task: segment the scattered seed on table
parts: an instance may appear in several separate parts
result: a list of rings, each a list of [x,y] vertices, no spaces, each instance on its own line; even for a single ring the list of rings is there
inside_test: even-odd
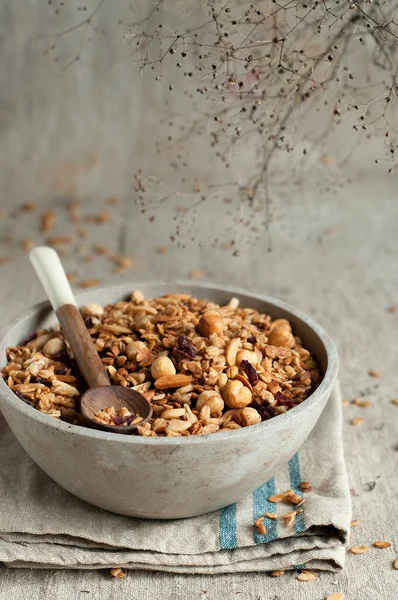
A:
[[[354,546],[350,548],[351,553],[356,554],[363,554],[367,552],[368,550],[368,545],[364,544],[366,545]]]
[[[70,214],[70,216],[72,223],[76,224],[80,223],[79,206],[80,208],[79,202],[75,200],[69,203],[68,207]]]
[[[266,512],[264,516],[270,519],[277,519],[277,513],[274,513]]]
[[[398,398],[394,399],[391,401],[396,405],[398,406]]]
[[[56,214],[52,211],[45,211],[41,216],[41,232],[44,233],[48,232],[52,228],[55,223],[56,219]]]
[[[80,239],[84,239],[88,237],[88,231],[83,227],[78,227],[77,230],[77,234]]]
[[[259,534],[266,534],[266,529],[264,523],[264,516],[260,516],[262,517],[257,518],[255,522],[256,527]]]
[[[300,503],[302,499],[302,497],[295,493],[290,489],[282,493],[272,495],[267,498],[270,502],[278,503],[283,502],[290,503],[296,505]]]
[[[284,575],[285,573],[285,571],[283,570],[276,570],[274,571],[273,571],[269,574],[273,577],[279,577]]]
[[[397,312],[397,307],[394,305],[387,308],[387,310],[388,312],[393,313]]]
[[[72,236],[66,236],[59,236],[47,238],[46,243],[52,246],[65,245],[72,244],[73,240]]]
[[[291,511],[282,515],[282,519],[284,520],[286,527],[291,527],[293,524],[296,516],[298,515],[302,512],[302,508],[297,510]]]
[[[355,519],[351,521],[350,526],[353,527],[357,526],[362,522],[358,519]]]
[[[364,419],[361,417],[355,417],[351,422],[352,425],[355,426],[356,426],[362,423]]]
[[[349,401],[345,399],[343,399],[342,402],[342,406],[345,407],[349,406]]]
[[[108,249],[104,246],[100,244],[95,244],[94,247],[95,252],[100,255],[105,255],[109,253]]]
[[[314,580],[317,576],[317,574],[313,571],[309,570],[305,570],[298,574],[297,579],[301,581],[310,581]]]
[[[205,276],[205,272],[202,270],[198,269],[190,272],[190,278],[193,279],[199,279]]]
[[[112,205],[116,205],[119,204],[120,200],[120,198],[116,196],[110,196],[108,199],[108,204]]]
[[[381,377],[381,373],[379,371],[375,370],[371,369],[373,370],[369,370],[369,375],[374,378],[379,378]]]
[[[115,578],[122,578],[126,577],[126,575],[122,569],[120,568],[112,568],[110,571],[111,576]]]
[[[373,544],[374,547],[377,548],[381,549],[383,548],[387,548],[391,546],[391,543],[387,541],[375,541]]]
[[[4,265],[5,264],[10,261],[9,260],[8,257],[3,256],[1,257],[0,258],[0,265]]]
[[[344,600],[345,595],[343,594],[345,593],[335,592],[334,592],[325,599],[328,600]]]
[[[359,397],[358,397],[353,400],[353,404],[354,404],[357,406],[363,407],[365,408],[371,406],[371,402],[369,401],[363,400]]]
[[[27,250],[28,250],[34,247],[35,246],[35,242],[33,240],[29,239],[26,239],[22,241],[22,247]]]
[[[69,282],[71,283],[76,280],[76,273],[72,272],[67,272],[66,275]]]
[[[157,250],[158,254],[164,255],[166,254],[168,250],[166,246],[165,248],[164,246],[162,247],[158,247]]]
[[[37,205],[35,201],[31,200],[26,202],[22,205],[22,210],[25,212],[29,212],[35,210],[37,207]]]
[[[312,487],[309,481],[301,481],[300,486],[301,490],[305,493],[312,491]]]
[[[393,564],[394,569],[398,570],[398,558],[396,558]]]
[[[126,271],[131,268],[134,264],[134,259],[131,257],[125,257],[119,256],[114,258],[114,262],[116,263],[117,267],[115,270],[116,273],[122,273]]]
[[[111,221],[111,217],[109,213],[106,211],[100,211],[100,212],[94,215],[87,217],[87,222],[92,222],[97,224],[101,224],[106,223]]]
[[[88,288],[95,287],[98,285],[99,285],[99,280],[95,279],[89,279],[79,283],[80,287],[84,288]]]

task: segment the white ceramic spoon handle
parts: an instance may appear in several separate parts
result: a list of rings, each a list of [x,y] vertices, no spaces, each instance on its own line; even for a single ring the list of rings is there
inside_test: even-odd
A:
[[[52,306],[55,312],[60,307],[66,304],[70,304],[76,306],[76,302],[68,280],[58,254],[55,250],[49,247],[36,247],[30,251],[29,257],[34,268]]]

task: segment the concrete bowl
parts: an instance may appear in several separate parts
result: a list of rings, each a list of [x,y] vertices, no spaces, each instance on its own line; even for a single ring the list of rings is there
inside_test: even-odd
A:
[[[0,408],[9,426],[24,449],[43,471],[62,487],[86,502],[115,513],[141,518],[172,519],[196,516],[234,503],[260,486],[288,462],[305,441],[320,416],[331,393],[338,371],[338,357],[334,343],[319,325],[296,309],[279,300],[238,289],[218,287],[214,285],[188,282],[147,282],[126,284],[87,291],[77,296],[79,306],[91,302],[106,304],[128,298],[133,289],[139,289],[148,297],[171,293],[188,293],[224,304],[233,296],[239,299],[242,306],[254,308],[275,318],[287,318],[292,324],[294,333],[302,338],[304,344],[316,357],[324,374],[323,382],[308,399],[286,413],[256,425],[229,432],[204,436],[151,438],[103,432],[68,424],[36,411],[21,401],[0,377]],[[6,348],[16,345],[37,329],[54,326],[57,319],[46,301],[31,308],[4,328],[1,336],[0,365],[6,365]]]

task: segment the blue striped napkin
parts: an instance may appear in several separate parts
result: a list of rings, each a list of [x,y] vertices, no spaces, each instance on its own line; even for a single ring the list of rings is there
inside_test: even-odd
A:
[[[10,567],[25,567],[87,569],[111,567],[115,566],[183,573],[209,573],[242,572],[302,568],[336,570],[343,567],[351,514],[350,498],[344,461],[341,431],[342,421],[340,392],[336,387],[318,423],[302,448],[277,475],[243,500],[224,509],[194,518],[176,521],[146,521],[111,514],[86,504],[64,491],[45,475],[29,458],[12,435],[4,421],[0,419],[0,560]],[[300,486],[302,479],[311,482],[312,491],[304,495],[306,499],[292,527],[287,527],[282,519],[265,519],[266,534],[259,534],[255,525],[256,519],[268,512],[281,516],[293,508],[286,504],[269,502],[268,497],[290,489],[303,496]],[[24,503],[21,511],[21,497]]]

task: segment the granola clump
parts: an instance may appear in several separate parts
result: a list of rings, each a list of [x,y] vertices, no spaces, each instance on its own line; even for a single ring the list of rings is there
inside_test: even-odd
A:
[[[99,354],[112,384],[131,388],[143,394],[152,405],[153,413],[151,420],[137,427],[137,434],[144,436],[187,436],[229,431],[252,425],[277,416],[300,404],[316,389],[322,378],[317,363],[292,330],[290,323],[285,318],[276,320],[251,308],[242,308],[235,297],[222,306],[204,299],[198,299],[186,294],[172,294],[147,300],[141,292],[135,290],[130,299],[103,307],[96,304],[85,305],[81,311],[96,350]],[[80,397],[87,389],[62,330],[40,330],[19,346],[7,350],[8,363],[2,370],[3,379],[20,399],[41,412],[77,425],[85,425],[80,410]],[[122,416],[109,411],[97,416],[106,422]]]

